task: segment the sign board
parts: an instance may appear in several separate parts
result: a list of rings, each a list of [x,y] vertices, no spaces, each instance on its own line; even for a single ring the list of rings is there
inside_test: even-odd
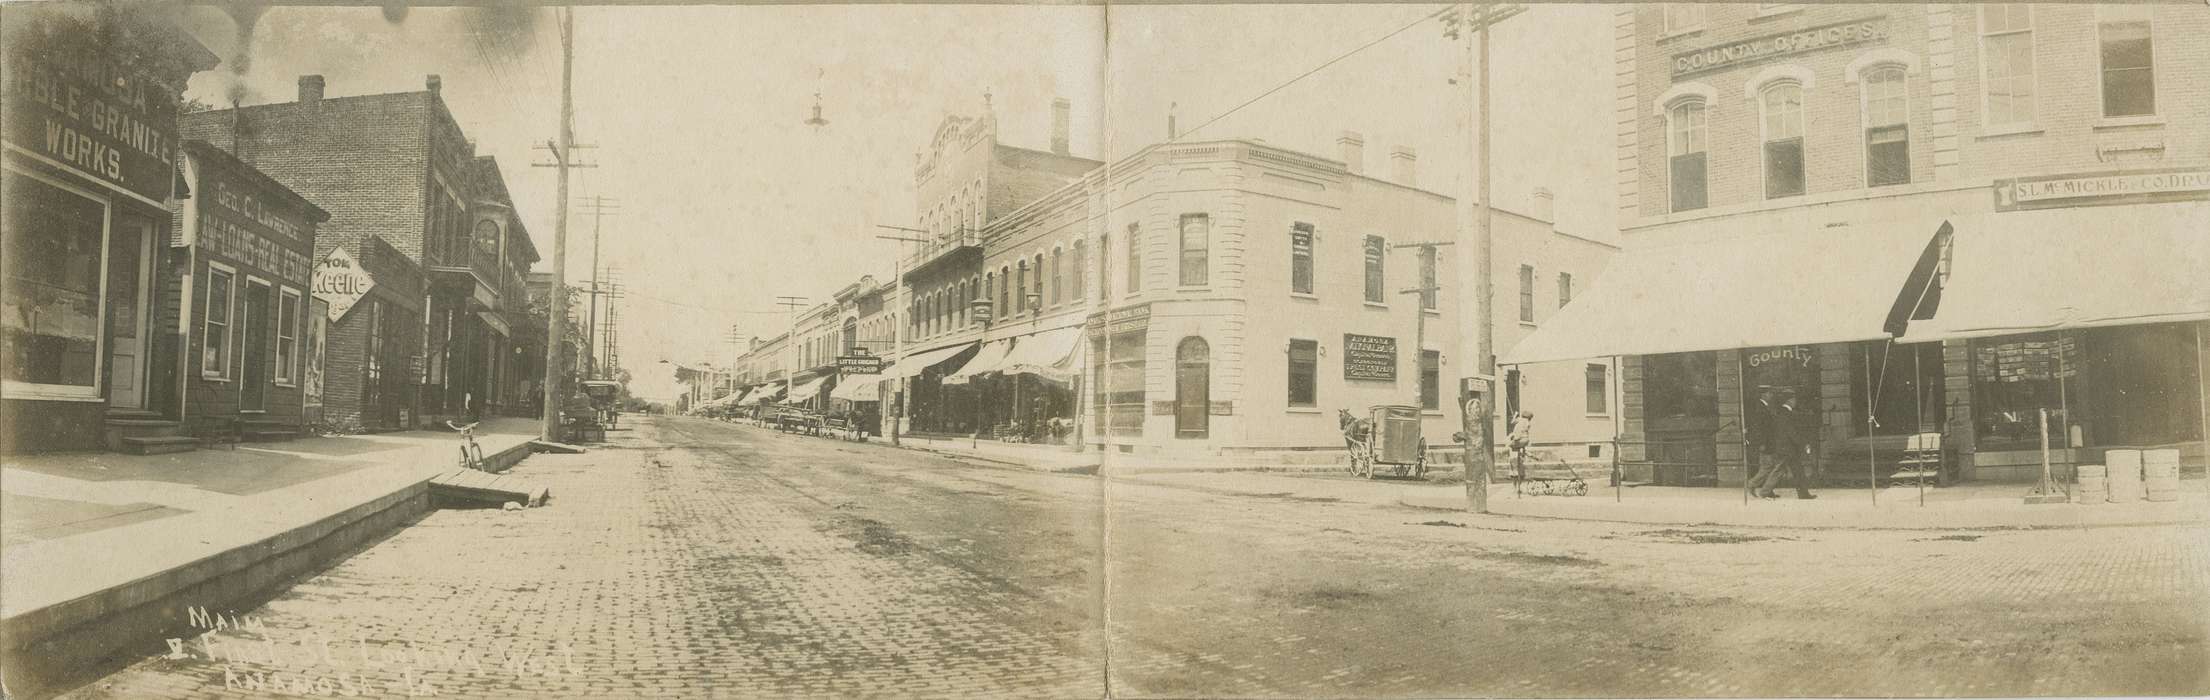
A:
[[[970,317],[974,323],[987,325],[993,322],[994,306],[986,302],[975,302],[970,307]]]
[[[1233,415],[1233,400],[1210,401],[1209,414],[1213,416],[1228,416]]]
[[[1086,332],[1092,336],[1102,333],[1119,334],[1147,330],[1151,311],[1149,303],[1111,310],[1103,314],[1091,316],[1086,322]]]
[[[1795,346],[1797,347],[1768,349],[1754,352],[1748,355],[1747,364],[1753,368],[1773,363],[1790,363],[1802,366],[1809,366],[1814,356],[1811,348],[1807,346]]]
[[[1874,17],[1832,24],[1784,33],[1757,37],[1676,54],[1672,57],[1671,74],[1676,79],[1694,74],[1734,67],[1761,60],[1883,40],[1890,34],[1886,17]]]
[[[844,355],[836,357],[836,362],[839,372],[846,375],[880,375],[884,366],[883,358],[870,355]]]
[[[1346,333],[1344,337],[1344,379],[1349,380],[1396,381],[1398,364],[1395,338]]]
[[[353,306],[375,286],[375,279],[343,248],[339,248],[318,262],[311,280],[314,298],[328,302],[328,318],[333,322],[340,320]]]
[[[2114,204],[2136,201],[2210,196],[2210,169],[2199,168],[2086,174],[1996,180],[1993,186],[1996,209],[2001,211],[2077,205],[2088,203]]]
[[[0,114],[7,146],[158,204],[167,201],[173,191],[175,166],[177,95],[142,70],[116,57],[138,51],[100,50],[87,37],[64,31],[51,34],[50,47],[12,47],[6,61],[4,113]]]
[[[307,318],[308,326],[303,354],[302,387],[305,406],[312,408],[321,406],[323,402],[324,372],[328,324],[330,320],[328,301],[320,298],[314,298],[309,301],[310,312]]]

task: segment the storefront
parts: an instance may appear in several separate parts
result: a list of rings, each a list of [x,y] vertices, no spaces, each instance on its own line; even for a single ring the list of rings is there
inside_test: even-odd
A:
[[[340,246],[319,260],[314,274],[313,295],[328,304],[323,372],[322,411],[328,428],[346,432],[407,429],[416,423],[423,364],[421,352],[425,282],[419,265],[380,238],[363,239],[358,252]]]
[[[0,158],[0,201],[6,201],[0,230],[0,422],[0,451],[97,449],[109,417],[158,417],[165,346],[153,312],[165,299],[154,276],[166,263],[170,200],[176,183],[176,115],[181,93],[190,74],[216,66],[217,58],[178,28],[133,12],[125,5],[55,5],[9,8],[4,33],[5,58],[4,155]]]
[[[182,420],[198,431],[211,422],[231,424],[248,439],[294,437],[305,430],[307,372],[321,372],[309,359],[321,346],[311,342],[310,296],[313,286],[312,255],[316,224],[328,220],[328,213],[257,170],[204,141],[185,142],[183,172],[192,195],[180,200],[180,234],[172,243],[184,252],[176,257],[186,278],[187,305],[168,308],[161,325],[176,328],[186,343],[181,392]]]

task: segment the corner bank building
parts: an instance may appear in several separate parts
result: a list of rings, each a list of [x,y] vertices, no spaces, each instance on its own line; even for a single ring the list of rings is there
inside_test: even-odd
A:
[[[1616,11],[1617,115],[1623,251],[1595,288],[1503,358],[1506,364],[1604,356],[1622,358],[1622,452],[1631,477],[1674,484],[1740,485],[1757,462],[1742,428],[1762,386],[1793,391],[1813,442],[1813,473],[1825,484],[1886,480],[1911,435],[1938,434],[1946,457],[1943,479],[2027,481],[2039,478],[2045,438],[2060,477],[2068,465],[2103,463],[2103,451],[2118,448],[2177,448],[2184,470],[2199,473],[2205,462],[2210,322],[2210,63],[2210,8],[2202,5],[1764,4],[1641,4]]]

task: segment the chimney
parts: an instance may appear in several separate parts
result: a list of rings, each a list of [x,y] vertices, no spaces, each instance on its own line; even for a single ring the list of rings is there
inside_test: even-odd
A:
[[[1070,146],[1069,142],[1071,102],[1065,98],[1055,98],[1052,103],[1052,114],[1053,122],[1052,129],[1051,151],[1056,154],[1064,156],[1070,154]]]
[[[1554,194],[1548,187],[1536,187],[1533,192],[1533,206],[1532,217],[1555,225],[1556,221],[1554,215]]]
[[[1392,149],[1390,157],[1394,179],[1397,183],[1409,187],[1416,187],[1416,168],[1417,156],[1415,150],[1408,146],[1397,146]]]
[[[1345,164],[1347,170],[1353,174],[1362,174],[1364,170],[1364,142],[1361,134],[1354,131],[1343,131],[1337,140],[1339,151],[1339,157]]]
[[[1167,140],[1171,141],[1179,137],[1175,114],[1178,103],[1170,103],[1169,111],[1167,117]]]
[[[311,105],[318,103],[323,98],[325,90],[325,78],[321,75],[303,75],[298,78],[298,96],[297,101],[301,104]]]
[[[433,95],[440,95],[442,82],[440,76],[435,74],[430,74],[426,76],[425,83],[426,90]]]

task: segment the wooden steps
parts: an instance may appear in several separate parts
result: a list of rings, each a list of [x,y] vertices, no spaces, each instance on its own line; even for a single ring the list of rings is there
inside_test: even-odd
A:
[[[192,451],[198,448],[200,442],[197,438],[178,436],[139,436],[120,438],[121,452],[140,455],[156,455]]]
[[[529,484],[517,477],[495,474],[469,469],[457,469],[439,475],[430,481],[431,493],[434,498],[485,504],[497,506],[508,502],[519,503],[526,507],[534,507],[542,504],[549,494],[547,487]]]

